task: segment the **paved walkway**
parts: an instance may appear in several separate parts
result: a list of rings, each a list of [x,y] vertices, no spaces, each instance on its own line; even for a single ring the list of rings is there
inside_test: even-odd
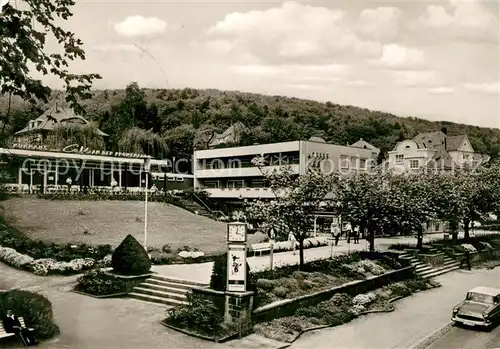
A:
[[[307,333],[300,337],[290,348],[294,349],[311,348],[329,348],[327,347],[358,349],[393,348],[409,348],[439,328],[449,323],[453,306],[463,300],[467,291],[472,288],[480,285],[496,287],[500,287],[500,267],[492,270],[455,271],[435,278],[441,283],[443,287],[419,293],[395,303],[396,308],[394,312],[382,314],[372,314],[364,316],[342,326]]]
[[[112,349],[145,348],[214,348],[271,349],[279,347],[280,343],[255,335],[223,344],[217,344],[190,337],[166,328],[158,323],[165,315],[166,307],[130,299],[97,299],[76,294],[70,291],[76,280],[76,276],[64,277],[40,277],[27,272],[17,270],[0,263],[0,287],[5,289],[14,288],[24,288],[46,295],[53,303],[55,320],[61,329],[60,337],[40,345],[40,349],[53,349],[70,348],[81,349],[108,348]],[[385,314],[364,329],[349,331],[350,325],[337,328],[346,332],[347,336],[334,338],[344,338],[344,344],[336,347],[344,347],[355,348],[362,332],[367,345],[382,343],[385,336],[377,332],[391,328],[395,324],[408,322],[416,316],[403,315],[400,319],[384,320],[389,314]],[[189,279],[207,281],[211,274],[212,262],[202,264],[158,266],[152,268],[164,274]],[[331,247],[323,247],[304,251],[306,260],[330,257]],[[415,240],[410,238],[380,238],[376,240],[376,247],[381,250],[396,242],[407,243]],[[291,252],[275,254],[276,264],[296,264],[299,257]],[[268,267],[269,256],[262,257],[249,257],[249,263],[253,271]],[[342,240],[340,245],[334,248],[334,254],[367,248],[364,241],[357,245],[348,245]],[[441,295],[436,303],[442,307],[459,299],[458,295],[454,298],[440,293],[449,288],[443,288],[429,292]],[[319,346],[315,338],[308,342],[297,342],[296,347],[306,343],[306,347],[330,347],[333,339],[325,335],[328,341]],[[1,348],[18,348],[16,340],[0,340]],[[422,302],[414,306],[418,315],[426,319],[426,307],[422,307]],[[410,298],[415,300],[427,294],[423,293]],[[465,284],[461,280],[459,284],[463,288]],[[373,339],[365,333],[373,333]],[[404,307],[406,300],[399,307]],[[384,326],[378,324],[386,321]]]
[[[202,282],[209,283],[213,262],[206,263],[175,265],[167,265],[153,266],[152,270],[163,276],[168,276]],[[327,259],[333,256],[361,250],[368,250],[368,244],[366,240],[360,240],[359,244],[347,244],[346,240],[341,240],[338,246],[326,246],[313,248],[304,250],[304,257],[306,261],[322,259]],[[416,238],[412,237],[387,237],[385,238],[376,238],[375,243],[376,249],[380,251],[387,251],[390,246],[394,244],[416,244]],[[273,258],[275,267],[298,264],[299,260],[299,252],[285,252],[275,253]],[[269,269],[270,265],[270,258],[268,254],[264,256],[248,257],[247,260],[250,267],[251,271],[259,271]],[[425,236],[424,243],[437,240],[442,239],[443,234],[431,234]],[[491,234],[494,232],[476,231],[476,235],[486,235]],[[463,237],[463,233],[460,233],[459,238]]]

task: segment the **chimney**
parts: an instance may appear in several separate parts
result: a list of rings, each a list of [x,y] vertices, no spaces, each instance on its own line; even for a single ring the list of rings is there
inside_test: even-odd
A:
[[[442,131],[445,136],[444,137],[444,150],[447,150],[447,128],[445,127],[443,127],[441,131]]]

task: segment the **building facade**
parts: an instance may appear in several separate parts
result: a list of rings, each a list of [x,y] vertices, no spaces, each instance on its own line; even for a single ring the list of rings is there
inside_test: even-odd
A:
[[[72,190],[80,190],[93,187],[106,188],[116,187],[131,190],[144,188],[147,182],[149,187],[155,186],[159,189],[187,189],[193,187],[193,177],[191,169],[190,159],[153,159],[143,154],[108,151],[78,144],[68,144],[66,139],[57,139],[57,129],[61,126],[67,126],[71,129],[90,126],[89,122],[83,118],[74,114],[71,110],[54,107],[36,119],[30,121],[26,127],[15,134],[12,145],[8,148],[0,148],[0,155],[2,159],[2,167],[10,174],[11,180],[8,185],[13,191],[29,193],[38,192],[45,192],[62,187],[66,188],[70,183]],[[100,137],[107,137],[105,133],[97,129],[91,128]],[[147,159],[151,168],[145,166]]]
[[[202,189],[209,193],[212,199],[234,200],[243,199],[269,199],[275,196],[264,182],[264,177],[261,171],[252,161],[255,157],[262,156],[266,163],[265,170],[271,170],[278,169],[282,166],[289,166],[292,171],[298,175],[304,175],[309,168],[318,169],[325,172],[338,171],[343,174],[352,171],[369,171],[374,165],[372,159],[372,150],[360,147],[329,144],[320,138],[314,137],[307,141],[297,141],[226,148],[212,149],[195,151],[193,161],[194,185],[196,189]]]
[[[453,136],[449,136],[443,131],[438,132],[424,133],[417,135],[414,139],[401,141],[397,143],[393,150],[388,152],[388,158],[386,164],[386,168],[399,172],[403,172],[409,170],[416,170],[430,167],[448,170],[466,165],[475,166],[488,161],[490,157],[486,155],[480,154],[475,152],[466,135]]]

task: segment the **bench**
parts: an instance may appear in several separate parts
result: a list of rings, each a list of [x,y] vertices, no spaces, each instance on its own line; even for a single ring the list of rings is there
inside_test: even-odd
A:
[[[2,322],[0,320],[0,339],[10,337],[16,335],[13,333],[8,333],[6,332]],[[25,324],[23,317],[19,317],[19,322],[21,323],[22,327],[26,327]]]
[[[260,257],[264,251],[265,253],[270,252],[270,243],[259,243],[251,245],[251,249],[249,249],[253,252],[253,256],[256,256],[258,252]]]

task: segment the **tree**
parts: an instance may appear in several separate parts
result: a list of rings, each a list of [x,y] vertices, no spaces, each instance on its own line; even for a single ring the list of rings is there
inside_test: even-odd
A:
[[[437,216],[437,207],[434,201],[429,198],[428,194],[429,183],[426,174],[420,172],[416,173],[409,172],[401,175],[391,174],[387,176],[388,188],[386,201],[388,205],[388,220],[393,221],[393,225],[398,225],[401,231],[416,233],[417,237],[417,248],[422,248],[423,244],[423,236],[426,223]]]
[[[292,233],[299,245],[299,265],[302,269],[304,265],[304,241],[309,235],[314,222],[313,212],[318,209],[321,202],[331,202],[333,197],[326,197],[333,192],[338,178],[336,173],[327,174],[317,171],[309,171],[305,174],[300,176],[293,172],[290,167],[283,167],[278,170],[269,171],[265,170],[266,162],[262,157],[256,157],[253,162],[261,171],[269,188],[272,192],[274,197],[269,201],[258,200],[245,202],[246,217],[251,221],[264,223],[264,227],[273,227],[277,232],[279,239],[286,239]]]
[[[450,171],[437,171],[430,174],[429,180],[432,184],[429,189],[429,194],[436,203],[438,217],[450,223],[450,228],[455,236],[457,236],[459,224],[462,223],[464,228],[464,239],[470,238],[470,223],[477,221],[483,216],[493,211],[497,208],[498,190],[498,168],[495,166],[489,168],[483,167],[476,169],[464,166],[455,168]]]
[[[124,132],[118,144],[120,151],[135,153],[143,153],[155,157],[161,156],[167,154],[167,147],[162,138],[151,130],[145,130],[138,127],[132,127]]]
[[[33,77],[31,73],[35,70],[42,75],[54,75],[64,83],[66,94],[65,98],[77,114],[84,114],[84,108],[79,104],[80,100],[91,97],[90,90],[93,80],[102,78],[97,74],[73,74],[68,71],[69,61],[80,59],[85,60],[85,53],[82,48],[83,42],[70,31],[64,29],[58,24],[72,17],[71,7],[76,3],[72,0],[26,0],[17,8],[8,3],[4,7],[4,11],[0,17],[0,46],[2,54],[0,56],[0,93],[9,96],[9,107],[3,118],[4,125],[9,122],[11,97],[16,95],[33,104],[40,100],[47,103],[52,90],[40,80]],[[45,47],[47,34],[54,37],[62,48],[62,52],[46,52]]]
[[[390,207],[388,203],[389,193],[389,186],[385,183],[387,175],[378,172],[373,174],[355,172],[341,178],[338,194],[342,219],[353,223],[362,230],[366,229],[369,248],[372,253],[375,249],[375,234],[382,231],[384,226],[391,222],[390,215]]]

